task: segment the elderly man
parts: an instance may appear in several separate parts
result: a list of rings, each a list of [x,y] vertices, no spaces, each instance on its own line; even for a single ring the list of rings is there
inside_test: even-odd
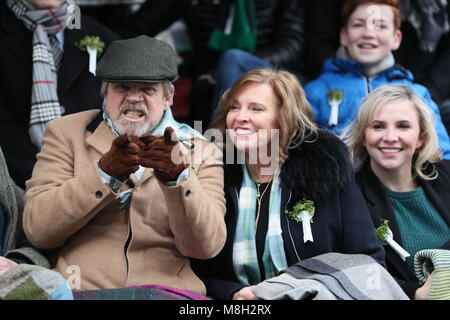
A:
[[[205,293],[205,287],[191,269],[188,257],[206,259],[215,256],[223,246],[226,235],[224,220],[225,204],[223,189],[223,165],[218,153],[205,151],[215,149],[197,132],[186,125],[178,123],[173,119],[170,109],[174,95],[172,82],[177,76],[176,54],[165,42],[144,36],[131,39],[114,41],[97,65],[97,76],[103,80],[104,112],[92,110],[63,117],[48,123],[42,148],[31,179],[27,183],[27,191],[25,200],[24,229],[31,242],[39,248],[51,249],[55,269],[72,280],[79,272],[81,290],[112,288],[148,284],[158,284]]]
[[[89,54],[76,45],[88,37],[96,36],[104,43],[105,47],[118,38],[113,32],[86,16],[75,15],[73,20],[70,16],[72,0],[0,0],[0,144],[5,156],[11,177],[20,187],[25,188],[25,181],[30,178],[36,159],[36,155],[40,148],[45,128],[47,122],[60,116],[100,107],[101,103],[100,89],[101,83],[89,69]]]

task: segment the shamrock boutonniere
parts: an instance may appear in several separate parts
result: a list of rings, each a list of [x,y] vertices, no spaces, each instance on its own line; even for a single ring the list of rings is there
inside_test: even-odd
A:
[[[81,41],[76,43],[76,45],[80,50],[85,51],[87,50],[87,47],[92,47],[90,48],[96,49],[99,54],[103,52],[105,45],[105,43],[97,36],[85,36]]]
[[[382,219],[382,223],[377,229],[376,227],[375,233],[379,239],[383,242],[388,244],[400,257],[403,261],[407,261],[405,259],[411,255],[397,243],[393,238],[393,234],[388,225],[389,221],[384,219]]]
[[[332,90],[329,90],[327,95],[329,104],[330,104],[331,110],[330,109],[329,123],[327,123],[331,126],[339,124],[338,123],[339,106],[342,102],[344,96],[343,91],[335,89],[330,89]]]
[[[314,202],[311,200],[303,200],[296,203],[293,208],[293,211],[289,212],[287,209],[285,212],[291,219],[297,222],[302,222],[303,232],[304,236],[303,238],[305,244],[308,240],[309,241],[313,242],[313,238],[311,228],[311,223],[313,223],[313,218],[315,210]]]
[[[95,75],[97,59],[97,56],[103,52],[105,45],[105,43],[97,36],[86,36],[79,42],[75,44],[79,49],[83,51],[87,51],[89,55],[89,71],[93,74]]]

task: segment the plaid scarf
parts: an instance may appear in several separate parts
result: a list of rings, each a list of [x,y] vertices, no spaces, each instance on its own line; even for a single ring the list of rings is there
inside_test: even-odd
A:
[[[255,229],[256,196],[257,196],[256,186],[253,180],[249,176],[246,165],[242,165],[243,171],[243,179],[238,200],[239,204],[239,210],[236,233],[233,248],[233,260],[234,270],[240,282],[246,285],[253,285],[259,283],[265,279],[261,279],[256,250]],[[279,272],[287,267],[287,263],[284,250],[280,221],[281,193],[279,174],[278,169],[274,176],[270,194],[269,211],[269,224],[264,246],[263,260],[265,275],[266,279],[277,276]]]
[[[72,4],[72,0],[65,1],[60,7],[53,9],[36,9],[26,0],[7,0],[7,5],[17,18],[23,22],[27,29],[33,32],[33,39],[32,60],[33,64],[32,79],[32,92],[30,122],[29,135],[32,142],[36,147],[40,148],[45,129],[46,122],[62,116],[62,112],[57,93],[57,70],[52,51],[52,47],[48,35],[54,35],[65,28],[68,20],[70,16],[67,11],[68,7]]]
[[[7,267],[0,272],[0,300],[73,300],[73,294],[68,281],[59,273],[49,269],[38,266],[23,264],[9,263]],[[1,261],[6,259],[0,256]]]

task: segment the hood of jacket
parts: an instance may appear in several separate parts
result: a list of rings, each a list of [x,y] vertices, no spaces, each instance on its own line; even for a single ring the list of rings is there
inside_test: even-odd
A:
[[[337,58],[327,59],[324,63],[322,73],[328,73],[345,74],[350,73],[357,76],[362,76],[367,77],[366,73],[363,68],[360,64],[354,61],[345,59]],[[390,67],[376,75],[375,77],[383,76],[387,78],[390,82],[397,79],[404,79],[409,81],[414,82],[414,77],[412,73],[399,64],[395,62],[394,66]]]
[[[306,199],[316,201],[322,201],[328,198],[329,195],[336,192],[350,181],[353,173],[353,168],[348,151],[344,143],[335,135],[324,130],[319,130],[317,139],[312,143],[304,142],[297,148],[289,151],[288,159],[284,162],[281,168],[280,177],[282,189],[292,193],[292,198],[290,203],[295,203],[301,200]],[[225,183],[226,187],[233,186],[240,188],[242,180],[242,169],[240,164],[230,164],[225,166]]]

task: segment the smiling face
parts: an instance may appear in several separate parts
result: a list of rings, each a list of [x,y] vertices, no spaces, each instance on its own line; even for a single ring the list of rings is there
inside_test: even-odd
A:
[[[132,135],[140,136],[151,132],[159,123],[165,110],[171,106],[173,99],[173,93],[166,97],[164,93],[163,83],[152,84],[142,83],[108,83],[104,101],[105,110],[110,120],[112,121],[114,129],[120,134],[126,133]]]
[[[370,163],[372,168],[375,173],[396,171],[405,174],[411,175],[411,170],[414,153],[423,145],[424,139],[421,134],[421,130],[419,122],[419,117],[416,108],[412,102],[407,100],[399,100],[388,103],[374,112],[373,118],[369,121],[365,130],[363,145],[366,149],[370,157]]]
[[[363,65],[372,65],[381,62],[392,51],[396,50],[400,45],[402,36],[400,31],[395,29],[394,24],[394,15],[393,10],[390,6],[377,4],[366,3],[357,7],[355,11],[351,14],[345,27],[341,29],[340,35],[341,45],[347,48],[348,53],[353,60]]]
[[[229,110],[226,119],[226,123],[228,131],[233,142],[237,149],[246,152],[260,148],[268,148],[264,150],[270,150],[270,144],[274,131],[271,129],[278,129],[277,115],[277,111],[279,107],[279,102],[271,86],[266,83],[249,82],[244,84],[230,102]]]

